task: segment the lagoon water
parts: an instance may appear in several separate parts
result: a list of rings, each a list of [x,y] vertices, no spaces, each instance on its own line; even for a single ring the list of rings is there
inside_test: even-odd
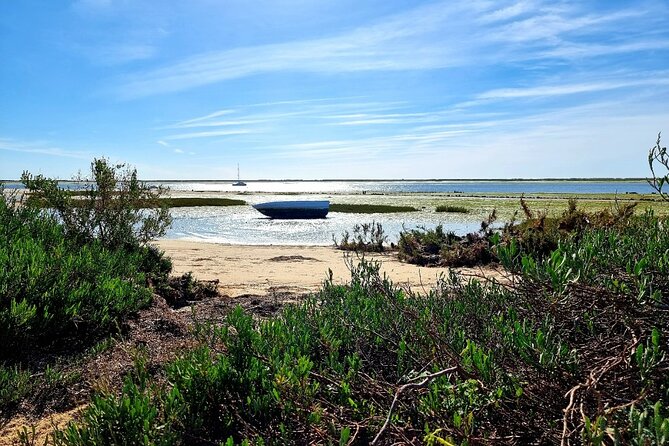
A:
[[[236,206],[227,208],[215,207],[185,208],[173,210],[174,224],[165,237],[176,239],[185,239],[216,243],[276,245],[331,245],[335,236],[338,240],[345,231],[351,232],[355,223],[381,222],[390,242],[397,242],[401,230],[421,227],[432,228],[440,224],[448,231],[463,234],[477,230],[480,226],[480,216],[435,213],[432,209],[409,213],[387,214],[351,214],[331,212],[325,220],[274,220],[264,217],[249,206]],[[249,181],[246,187],[235,187],[229,182],[162,182],[176,193],[187,195],[191,193],[211,195],[232,193],[249,194],[243,198],[252,204],[257,202],[286,199],[334,199],[338,196],[367,194],[380,195],[443,194],[457,192],[474,194],[497,193],[506,194],[571,193],[575,194],[624,193],[628,192],[649,193],[653,190],[644,181],[291,181]],[[290,198],[282,197],[281,194],[290,194]]]
[[[288,193],[318,193],[353,194],[365,192],[386,194],[397,193],[446,193],[461,192],[466,194],[473,193],[506,193],[521,194],[554,193],[594,194],[611,193],[652,193],[653,190],[645,180],[623,180],[619,181],[601,180],[482,180],[380,181],[247,181],[247,186],[241,187],[232,186],[232,180],[224,181],[150,181],[149,184],[166,186],[175,191],[184,192]],[[82,183],[63,181],[61,187],[74,190],[82,188]],[[23,188],[20,182],[9,181],[4,184],[4,188],[11,189]]]
[[[183,182],[160,182],[174,191],[215,192],[282,193],[316,193],[355,194],[364,192],[378,194],[409,193],[446,193],[461,192],[467,194],[479,193],[526,194],[549,193],[600,194],[605,193],[649,193],[653,191],[647,182],[642,180],[610,181],[603,180],[599,181],[568,180],[560,181],[540,180],[535,181],[463,180],[458,181],[248,181],[246,187],[236,187],[231,185],[231,181]]]
[[[481,224],[478,220],[428,212],[421,212],[390,214],[355,214],[330,212],[326,219],[300,220],[275,220],[265,217],[250,206],[178,208],[171,211],[174,219],[172,226],[165,237],[171,239],[181,239],[217,243],[271,245],[333,245],[333,237],[340,239],[344,231],[352,232],[354,224],[376,221],[382,223],[385,232],[389,237],[389,242],[396,242],[401,230],[420,227],[433,228],[439,224],[443,224],[445,229],[462,234],[477,230]]]
[[[255,211],[251,206],[177,208],[172,210],[173,222],[165,237],[171,239],[184,239],[215,243],[271,245],[332,245],[334,236],[339,239],[345,231],[351,232],[355,223],[381,222],[390,242],[397,242],[401,230],[421,227],[430,228],[442,224],[445,230],[461,234],[477,230],[480,226],[481,217],[463,214],[441,214],[429,209],[411,213],[385,214],[352,214],[331,212],[326,219],[312,220],[272,220]],[[241,194],[243,199],[251,204],[263,201],[305,199],[329,199],[335,202],[337,196],[362,196],[363,192],[370,195],[402,195],[410,200],[411,194],[445,194],[457,192],[467,194],[552,194],[651,193],[653,189],[644,181],[473,181],[247,181],[247,186],[241,187],[232,186],[230,181],[179,181],[151,182],[169,187],[176,196],[226,196]],[[81,184],[64,182],[62,186],[72,189],[82,188]],[[8,183],[4,186],[9,189],[20,188],[20,183]],[[369,196],[363,201],[373,201]]]

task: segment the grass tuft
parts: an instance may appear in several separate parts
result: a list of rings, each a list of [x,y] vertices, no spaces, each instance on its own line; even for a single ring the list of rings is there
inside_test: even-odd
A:
[[[391,213],[414,212],[419,210],[412,206],[401,206],[383,205],[361,204],[331,204],[329,209],[331,212],[352,213],[362,213],[366,214],[373,213]]]
[[[436,207],[436,212],[451,213],[461,213],[466,214],[470,212],[468,208],[462,206],[448,205],[441,205]]]

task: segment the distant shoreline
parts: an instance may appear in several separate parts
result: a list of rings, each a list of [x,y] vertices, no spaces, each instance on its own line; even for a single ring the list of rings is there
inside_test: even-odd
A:
[[[244,181],[257,183],[260,182],[278,183],[293,182],[400,182],[404,182],[408,183],[415,182],[648,182],[647,178],[626,177],[616,178],[601,177],[585,178],[572,177],[574,178],[490,178],[478,179],[474,178],[444,179],[244,179]],[[187,183],[191,182],[210,183],[225,183],[237,181],[236,179],[183,179],[179,180],[165,179],[150,179],[142,181],[149,183]],[[74,183],[84,183],[87,181],[77,181],[69,179],[58,179],[59,182]],[[8,180],[2,179],[0,184],[9,183],[19,183],[21,180]]]

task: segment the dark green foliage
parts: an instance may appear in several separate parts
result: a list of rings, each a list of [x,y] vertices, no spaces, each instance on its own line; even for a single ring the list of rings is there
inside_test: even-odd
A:
[[[28,207],[13,207],[4,199],[0,199],[0,298],[0,351],[27,342],[51,342],[64,335],[76,333],[102,333],[113,329],[122,317],[147,304],[151,298],[151,292],[147,287],[147,274],[157,280],[164,280],[171,267],[168,263],[155,262],[161,255],[152,248],[108,249],[96,240],[81,246],[67,239],[65,229],[54,219]]]
[[[352,236],[348,231],[344,232],[340,241],[333,237],[334,246],[338,249],[347,251],[364,252],[383,252],[386,248],[384,245],[388,238],[385,234],[381,223],[375,222],[369,223],[355,224],[353,228],[353,232]]]
[[[436,212],[453,213],[469,213],[469,209],[465,207],[461,206],[449,205],[441,205],[436,207]]]
[[[153,443],[239,443],[246,439],[255,444],[331,444],[354,437],[355,444],[369,444],[381,429],[399,384],[425,382],[399,395],[387,429],[381,433],[380,444],[422,439],[426,444],[472,444],[483,440],[493,443],[554,444],[568,438],[571,443],[601,444],[615,438],[621,444],[667,444],[669,426],[669,316],[666,309],[669,304],[669,231],[665,222],[648,213],[623,225],[583,229],[577,237],[560,239],[557,248],[546,255],[521,253],[515,240],[502,244],[500,235],[490,235],[501,262],[517,272],[508,284],[467,282],[453,274],[428,295],[408,293],[379,276],[379,265],[365,262],[352,267],[351,283],[342,286],[327,282],[318,294],[270,319],[258,320],[238,307],[220,324],[199,327],[202,345],[168,365],[163,372],[166,379],[154,382],[140,374],[119,395],[96,398],[80,424],[72,424],[63,435],[63,444],[85,444],[84,438],[107,439],[112,425],[118,438],[140,441],[145,434]],[[435,242],[449,237],[435,230]],[[84,437],[91,432],[104,432],[97,437]],[[428,380],[422,377],[449,369]]]
[[[438,225],[435,229],[420,228],[401,232],[398,244],[399,258],[404,261],[423,266],[450,266],[455,267],[487,264],[494,260],[494,256],[490,250],[490,245],[485,231],[478,233],[470,233],[463,237],[458,236],[451,232],[444,233],[442,225]]]
[[[182,197],[176,198],[160,198],[159,203],[164,203],[168,208],[185,207],[215,206],[239,206],[247,204],[244,200],[224,198]]]
[[[219,280],[205,281],[196,280],[190,272],[188,272],[179,277],[170,277],[168,281],[161,283],[157,290],[160,295],[165,298],[168,304],[173,307],[182,307],[191,303],[207,297],[213,297],[218,295],[217,286]]]
[[[399,254],[399,258],[404,261],[424,266],[434,266],[441,264],[440,252],[444,246],[450,246],[462,239],[453,232],[444,232],[442,224],[433,229],[419,228],[401,232],[398,244]]]
[[[527,219],[518,224],[512,223],[506,225],[502,233],[502,239],[514,241],[521,252],[544,258],[557,248],[561,240],[572,239],[579,240],[582,234],[591,229],[608,228],[615,230],[628,228],[633,225],[636,203],[620,204],[616,202],[614,207],[610,210],[588,213],[578,208],[576,199],[569,199],[567,208],[559,218],[548,218],[544,212],[533,213],[521,197],[520,203]]]
[[[158,200],[165,190],[161,188],[152,188],[138,180],[136,171],[123,164],[113,165],[104,159],[94,159],[91,165],[91,178],[77,178],[88,185],[85,191],[81,192],[76,196],[58,187],[58,181],[40,176],[33,177],[29,172],[23,172],[22,181],[30,193],[28,204],[47,208],[62,224],[67,238],[83,245],[94,240],[109,248],[140,245],[164,234],[171,221],[167,207]]]
[[[26,397],[34,389],[33,381],[29,372],[23,371],[16,367],[5,367],[0,365],[0,418],[3,415],[4,409],[11,408]]]
[[[416,207],[408,206],[376,205],[370,204],[338,204],[332,203],[329,208],[330,212],[355,213],[389,213],[412,212],[417,211]]]
[[[52,438],[52,444],[57,445],[138,445],[150,446],[157,445],[172,445],[177,443],[178,436],[172,432],[170,422],[177,419],[178,409],[181,404],[181,397],[176,390],[160,395],[158,389],[149,385],[145,359],[139,358],[136,362],[136,369],[133,376],[128,376],[124,383],[121,395],[117,396],[110,393],[94,396],[89,408],[84,413],[81,426],[70,425],[62,431],[56,431]],[[167,417],[168,424],[161,424],[159,417]]]

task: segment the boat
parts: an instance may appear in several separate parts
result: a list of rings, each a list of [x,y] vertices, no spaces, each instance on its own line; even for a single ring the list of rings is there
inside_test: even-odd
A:
[[[274,219],[312,219],[325,218],[329,210],[329,201],[309,201],[304,200],[300,201],[281,201],[260,203],[252,206],[264,215]]]
[[[238,173],[238,177],[237,181],[232,184],[232,186],[244,186],[248,185],[244,182],[240,180],[239,169],[239,163],[237,166]]]

